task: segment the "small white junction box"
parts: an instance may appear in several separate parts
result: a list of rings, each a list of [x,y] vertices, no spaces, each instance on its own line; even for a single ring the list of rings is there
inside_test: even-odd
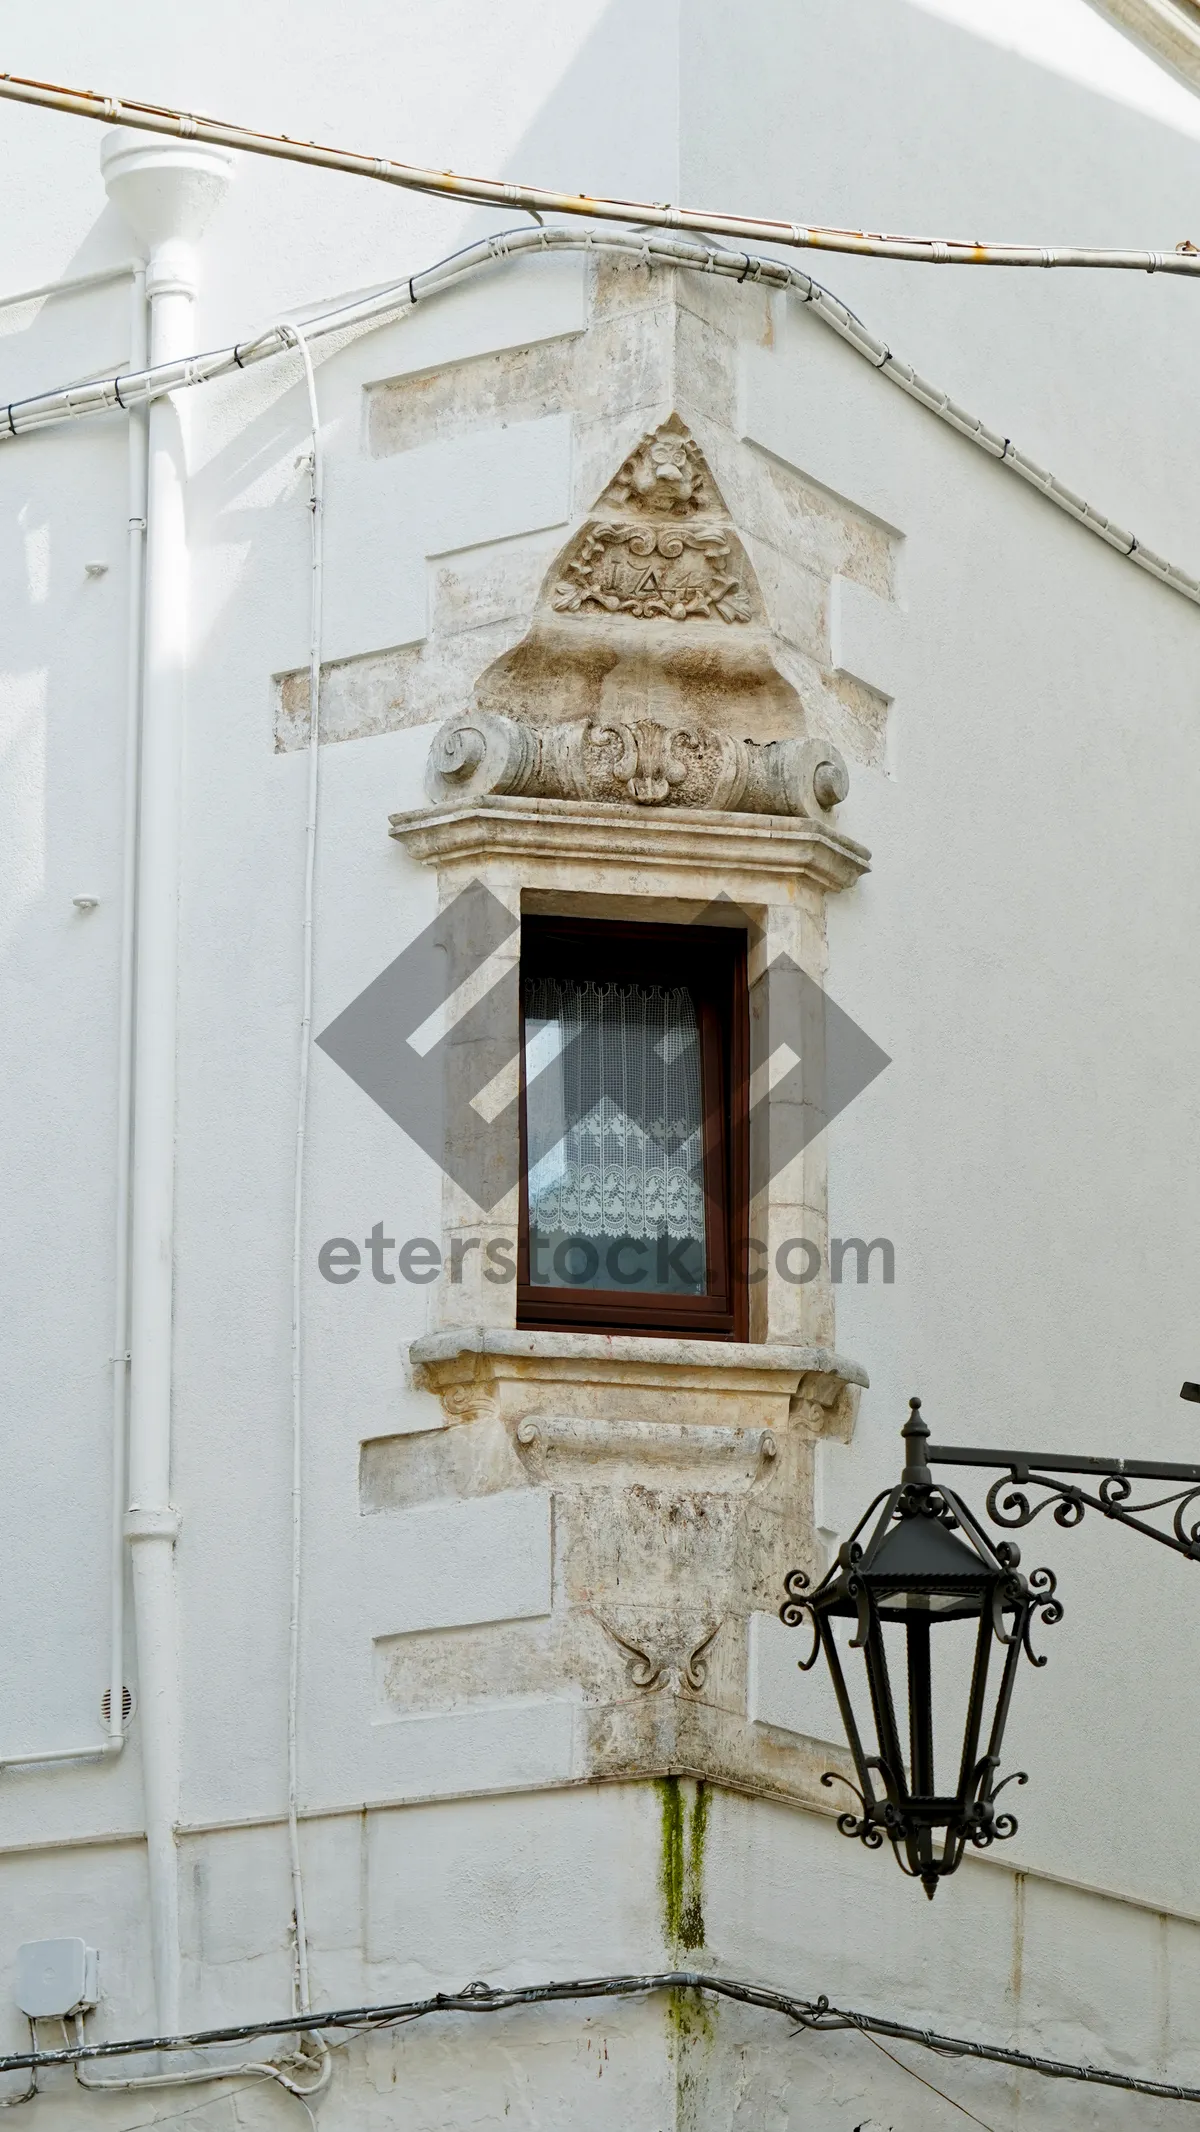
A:
[[[60,1938],[20,1945],[17,1955],[15,1997],[18,2007],[29,2017],[60,2017],[91,2008],[98,2003],[98,1953],[79,1938]]]

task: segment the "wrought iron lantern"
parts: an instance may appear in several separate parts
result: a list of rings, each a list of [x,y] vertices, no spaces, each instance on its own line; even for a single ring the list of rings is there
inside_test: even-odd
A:
[[[1035,1614],[1048,1625],[1063,1618],[1052,1572],[1041,1568],[1024,1577],[1014,1543],[989,1538],[960,1496],[933,1480],[925,1452],[929,1431],[914,1397],[904,1429],[906,1460],[899,1484],[873,1501],[816,1590],[800,1569],[787,1575],[781,1618],[787,1625],[811,1624],[812,1652],[799,1663],[807,1671],[825,1654],[857,1776],[858,1810],[840,1814],[839,1829],[874,1850],[890,1839],[898,1864],[933,1897],[940,1879],[956,1871],[968,1843],[981,1849],[1016,1832],[1016,1817],[995,1807],[1004,1785],[1027,1780],[1019,1770],[998,1781],[1003,1739],[1021,1656],[1041,1666],[1029,1640]],[[840,1617],[856,1624],[849,1648],[865,1656],[867,1704],[876,1747],[865,1748],[849,1683],[833,1625]],[[966,1694],[961,1734],[934,1693]],[[957,1772],[952,1790],[945,1781],[945,1762]],[[824,1785],[850,1780],[826,1771]],[[952,1638],[947,1631],[957,1622],[968,1626]]]

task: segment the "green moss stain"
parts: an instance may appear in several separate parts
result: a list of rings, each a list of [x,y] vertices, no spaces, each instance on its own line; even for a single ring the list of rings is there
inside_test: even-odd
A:
[[[662,1823],[660,1877],[666,1942],[678,1953],[693,1952],[704,1945],[703,1886],[704,1858],[708,1813],[708,1792],[703,1780],[696,1781],[690,1806],[678,1776],[658,1780]]]
[[[688,1831],[685,1879],[685,1898],[681,1919],[680,1942],[689,1951],[703,1946],[705,1938],[705,1924],[702,1907],[704,1862],[709,1802],[709,1793],[703,1780],[697,1780]]]
[[[656,1780],[661,1804],[661,1841],[660,1878],[664,1917],[664,1935],[669,1944],[677,1943],[683,1904],[683,1821],[684,1811],[678,1778],[672,1777]]]
[[[715,2004],[698,1991],[676,1986],[667,1993],[667,2022],[672,2054],[682,2068],[688,2064],[686,2049],[676,2049],[693,2043],[710,2042],[714,2034]]]
[[[702,1780],[683,1780],[676,1776],[657,1780],[661,1812],[660,1886],[662,1895],[664,1938],[677,1966],[686,1966],[685,1958],[705,1946],[703,1904],[705,1851],[708,1827],[709,1791]],[[694,2132],[710,2118],[707,2103],[716,2011],[700,1991],[676,1987],[666,1994],[667,2045],[674,2070],[676,2132]]]

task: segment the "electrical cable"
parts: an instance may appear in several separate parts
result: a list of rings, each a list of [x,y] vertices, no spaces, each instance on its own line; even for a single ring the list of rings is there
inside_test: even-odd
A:
[[[482,205],[520,209],[538,217],[549,213],[730,237],[739,242],[771,242],[787,246],[936,264],[1047,268],[1094,268],[1195,275],[1200,273],[1200,255],[1188,241],[1170,251],[983,243],[979,241],[903,236],[801,224],[788,220],[677,208],[669,204],[630,201],[558,191],[501,180],[464,176],[292,139],[169,107],[36,81],[6,73],[0,74],[0,97],[106,123],[216,145],[372,179],[415,192]]]
[[[306,2107],[308,2098],[323,2092],[331,2076],[332,2068],[329,2050],[322,2045],[319,2061],[318,2077],[307,2086],[301,2086],[283,2070],[283,2065],[273,2062],[242,2061],[229,2066],[206,2066],[125,2078],[91,2079],[84,2076],[78,2056],[73,2065],[74,2081],[86,2092],[97,2094],[135,2092],[217,2083],[230,2079],[245,2080],[249,2086],[268,2079]],[[295,2070],[308,2061],[301,2054],[285,2058],[283,2063]],[[76,2028],[82,2046],[82,2016],[76,2015]]]
[[[0,2101],[0,2111],[19,2107],[36,2099],[39,2093],[37,2070],[36,2064],[30,2070],[30,2076],[26,2087],[19,2093],[3,2097]],[[32,2050],[37,2050],[37,2033],[34,2018],[27,2016]]]
[[[153,2120],[147,2120],[144,2116],[121,2127],[113,2128],[113,2132],[157,2132],[157,2128],[166,2125],[178,2125],[211,2108],[212,2098],[204,2098],[166,2116],[156,2114]],[[224,2090],[225,2096],[231,2098],[250,2092],[257,2082],[247,2080],[242,2085]],[[315,2127],[316,2122],[309,2110],[310,2123]]]
[[[960,2037],[885,2016],[837,2006],[825,1995],[803,1998],[737,1979],[690,1969],[641,1974],[621,1974],[501,1988],[477,1981],[456,1992],[439,1992],[420,2000],[312,2012],[304,2031],[350,2030],[365,2034],[442,2013],[485,2014],[526,2006],[611,1998],[628,1998],[666,1990],[687,1990],[781,2014],[801,2030],[819,2034],[848,2031],[913,2043],[938,2055],[975,2059],[1050,2078],[1100,2086],[1161,2099],[1200,2104],[1200,2088],[1094,2065],[1056,2059],[973,2038]],[[134,2055],[196,2049],[296,2032],[295,2015],[171,2037],[148,2037],[0,2056],[0,2073],[42,2069]]]
[[[580,251],[634,258],[647,266],[682,267],[794,293],[820,322],[885,378],[1127,560],[1193,604],[1200,604],[1200,579],[1167,560],[1072,490],[893,353],[830,291],[784,261],[669,240],[587,234],[551,228],[521,229],[497,235],[354,302],[307,318],[303,330],[309,338],[370,326],[404,313],[470,275],[527,252]],[[74,419],[138,405],[164,393],[203,383],[275,356],[292,346],[290,326],[276,326],[246,342],[138,372],[45,393],[0,406],[0,444]]]
[[[895,2066],[973,2123],[981,2127],[983,2132],[997,2132],[995,2128],[977,2116],[964,2105],[929,2081],[884,2046],[875,2035],[866,2034],[864,2040],[868,2041]]]
[[[66,277],[0,296],[0,312],[49,299],[80,294],[145,272],[145,262],[140,259],[130,259],[90,272]]]

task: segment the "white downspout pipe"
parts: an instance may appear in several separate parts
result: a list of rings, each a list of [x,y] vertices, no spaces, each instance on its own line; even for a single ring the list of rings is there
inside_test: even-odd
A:
[[[163,396],[149,410],[144,640],[137,876],[136,1000],[133,1053],[134,1095],[130,1276],[130,1394],[126,1536],[131,1545],[154,1984],[159,2032],[179,2030],[179,1920],[176,1839],[180,1791],[181,1705],[174,1565],[178,1515],[170,1500],[178,906],[183,699],[188,627],[188,561],[185,516],[186,454],[179,408]],[[228,184],[232,158],[200,144],[148,144],[118,130],[102,142],[102,166],[109,195],[149,251],[150,363],[173,360],[192,348],[197,241]]]
[[[109,1753],[119,1752],[123,1743],[125,1578],[124,1515],[126,1506],[129,1345],[130,1209],[137,887],[137,827],[140,751],[148,462],[146,409],[136,409],[128,416],[128,655],[123,810],[123,874],[122,879],[116,1238],[116,1266],[113,1337],[111,1647],[107,1741]],[[145,267],[139,263],[134,273],[131,303],[131,369],[149,358]]]

